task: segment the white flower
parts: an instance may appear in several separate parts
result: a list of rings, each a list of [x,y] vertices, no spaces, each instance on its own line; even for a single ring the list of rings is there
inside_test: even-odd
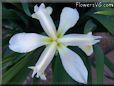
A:
[[[74,80],[79,82],[82,83],[87,83],[88,76],[88,72],[84,64],[79,55],[78,55],[73,51],[66,47],[69,46],[77,46],[80,48],[89,56],[93,53],[93,49],[92,45],[93,45],[100,41],[99,38],[102,38],[99,36],[93,36],[91,32],[87,34],[72,34],[64,35],[66,32],[68,30],[76,24],[79,18],[79,14],[77,10],[69,7],[64,7],[61,14],[60,19],[60,23],[57,32],[54,23],[51,17],[52,9],[51,7],[46,7],[44,6],[46,5],[42,4],[38,7],[36,4],[34,7],[34,12],[36,12],[32,14],[32,18],[38,19],[43,28],[43,29],[47,34],[49,36],[45,36],[34,33],[19,33],[15,35],[10,39],[9,44],[9,48],[12,50],[16,52],[22,53],[26,53],[31,51],[41,46],[46,45],[46,49],[44,50],[35,66],[29,67],[29,68],[33,69],[33,72],[32,77],[34,77],[36,73],[36,77],[40,77],[42,80],[46,80],[46,78],[44,72],[47,66],[49,65],[53,58],[56,51],[57,50],[59,51],[60,57],[65,70]]]

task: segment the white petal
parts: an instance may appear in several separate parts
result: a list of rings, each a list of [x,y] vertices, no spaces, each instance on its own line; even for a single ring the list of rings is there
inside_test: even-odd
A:
[[[43,74],[39,77],[43,80],[46,80],[47,79],[45,75],[46,74]]]
[[[19,33],[15,35],[10,39],[9,44],[9,48],[14,51],[16,52],[23,53],[29,52],[45,44],[47,44],[43,41],[49,37],[44,36],[34,33]]]
[[[56,49],[56,45],[58,45],[54,42],[50,45],[48,45],[41,55],[37,63],[36,64],[34,69],[32,70],[34,70],[32,76],[33,78],[36,73],[37,73],[37,77],[40,77],[42,79],[46,79],[44,76],[44,72],[45,70],[52,60],[54,56]],[[29,68],[31,68],[30,66]],[[33,68],[33,67],[32,66],[32,68]],[[42,74],[43,74],[43,75],[42,76]]]
[[[27,68],[34,70],[35,67],[33,66],[31,66]]]
[[[63,37],[58,39],[58,41],[67,46],[78,46],[79,47],[89,56],[93,53],[93,49],[92,45],[96,44],[97,43],[101,41],[99,39],[102,37],[98,36],[93,36],[91,32],[87,34],[72,34],[64,35]]]
[[[57,38],[56,35],[56,28],[52,19],[50,15],[52,12],[52,8],[50,7],[45,8],[45,6],[46,5],[42,4],[38,7],[36,7],[36,4],[34,8],[36,9],[34,9],[35,11],[36,12],[32,14],[32,18],[35,18],[39,20],[41,25],[42,25],[43,28],[46,33],[51,37],[55,39]]]
[[[37,12],[38,10],[38,6],[36,4],[34,7],[34,12]]]
[[[76,24],[79,18],[79,14],[77,10],[69,7],[64,7],[66,8],[63,8],[60,18],[60,22],[58,30],[58,34],[59,34],[63,35],[65,32]]]
[[[73,79],[78,82],[83,83],[87,84],[85,83],[87,83],[88,73],[88,72],[84,64],[79,55],[78,55],[73,51],[64,46],[61,47],[63,48],[58,48],[60,56],[60,57],[62,61],[63,66],[66,71],[72,78]]]
[[[34,12],[38,12],[39,8],[42,8],[40,9],[45,8],[45,6],[43,2],[39,7],[36,5],[34,7]]]
[[[40,3],[42,4],[38,7],[41,9],[46,7],[45,6],[44,3]]]
[[[58,39],[58,41],[62,43],[67,46],[67,45],[74,46],[85,45],[92,44],[91,41],[91,39],[88,35],[84,34],[67,34],[69,35],[64,35],[63,37]]]
[[[30,16],[32,16],[32,18],[38,19],[38,17],[36,13],[34,13]]]
[[[46,9],[51,16],[53,9],[51,7],[47,7]]]

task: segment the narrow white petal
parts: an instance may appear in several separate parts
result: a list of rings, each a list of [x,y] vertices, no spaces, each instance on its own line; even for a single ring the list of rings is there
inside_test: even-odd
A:
[[[46,5],[42,4],[38,7],[33,7],[37,9],[33,9],[35,10],[35,13],[32,14],[32,18],[35,18],[39,20],[41,25],[42,25],[43,28],[46,33],[51,37],[55,39],[56,39],[56,28],[52,19],[50,15],[52,12],[52,8],[50,7],[45,8],[45,6]]]
[[[10,39],[9,44],[9,48],[14,51],[16,52],[23,53],[29,52],[41,46],[46,44],[46,43],[42,41],[48,38],[48,37],[34,33],[19,33],[15,35]]]
[[[37,12],[38,10],[38,6],[36,4],[34,7],[34,12]]]
[[[63,37],[58,39],[58,41],[64,44],[65,45],[75,46],[84,45],[92,44],[92,42],[91,37],[86,34],[67,34],[69,35],[64,35]]]
[[[56,49],[56,45],[58,45],[54,42],[50,45],[48,45],[41,55],[38,61],[35,66],[32,76],[34,76],[37,72],[37,75],[36,76],[41,78],[44,79],[45,79],[44,75],[41,75],[45,73],[44,72],[45,70],[52,60],[54,56]]]
[[[50,45],[48,45],[41,55],[37,63],[36,62],[36,66],[40,69],[42,69],[42,71],[44,71],[53,58],[54,55],[56,50],[56,43],[54,42]]]
[[[32,77],[33,78],[37,72],[36,70],[33,70]]]
[[[97,36],[93,36],[91,32],[87,34],[72,34],[64,35],[63,37],[58,39],[58,41],[67,46],[78,46],[80,48],[89,56],[93,53],[93,46],[91,46],[101,41],[99,39],[103,37]]]
[[[60,57],[62,61],[63,66],[66,71],[72,78],[73,79],[78,82],[83,83],[87,84],[85,83],[87,83],[88,73],[88,72],[84,64],[79,55],[78,55],[73,51],[64,46],[61,47],[63,48],[58,48],[60,56]]]
[[[65,32],[76,24],[79,18],[79,14],[77,10],[69,7],[64,7],[66,8],[63,8],[60,18],[60,21],[58,30],[58,34],[59,34],[63,35]]]

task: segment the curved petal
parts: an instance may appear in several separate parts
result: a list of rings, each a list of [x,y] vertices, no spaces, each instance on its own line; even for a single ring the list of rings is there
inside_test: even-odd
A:
[[[55,39],[57,38],[56,35],[56,28],[52,19],[50,15],[52,12],[52,8],[50,7],[45,8],[45,6],[46,5],[42,4],[38,7],[36,4],[34,8],[35,13],[32,14],[32,18],[38,19],[40,22],[40,23],[42,26],[45,32],[51,37]]]
[[[47,7],[46,9],[51,16],[53,9],[51,7]]]
[[[91,44],[91,38],[87,36],[89,35],[84,34],[67,34],[69,35],[64,35],[63,37],[58,39],[58,41],[62,43],[67,46],[68,45],[73,46],[86,45]]]
[[[60,22],[58,30],[58,34],[59,34],[63,35],[65,32],[76,24],[79,18],[79,14],[77,10],[69,7],[64,7],[66,8],[63,8],[60,18]]]
[[[78,55],[73,51],[64,46],[61,47],[63,48],[58,48],[60,56],[63,66],[66,71],[72,78],[73,79],[78,82],[83,83],[87,84],[85,83],[87,83],[88,73],[88,72],[84,64],[79,55]]]
[[[32,77],[34,77],[35,74],[37,74],[36,77],[38,78],[39,77],[44,80],[45,78],[46,80],[45,74],[44,76],[44,72],[47,67],[52,60],[54,56],[56,49],[56,44],[57,46],[56,42],[54,42],[50,45],[48,45],[41,55],[38,61],[35,66],[36,67],[28,67],[34,70],[33,71]],[[42,76],[42,74],[43,74],[43,75]]]
[[[90,56],[93,52],[93,46],[91,45],[86,45],[84,46],[77,46],[80,48],[84,51],[87,56]]]
[[[102,37],[98,36],[93,36],[91,32],[87,34],[71,34],[65,35],[61,38],[60,38],[57,40],[67,46],[78,46],[79,47],[89,56],[93,53],[93,49],[92,45],[96,44],[97,43],[101,41],[98,39]]]
[[[45,9],[45,6],[43,2],[39,7],[36,5],[34,7],[34,12],[38,12],[39,8],[43,9],[41,8]]]
[[[48,37],[34,33],[19,33],[15,35],[10,39],[9,44],[9,48],[14,51],[16,52],[23,53],[29,52],[41,46],[46,44],[46,42],[44,40],[48,38]]]

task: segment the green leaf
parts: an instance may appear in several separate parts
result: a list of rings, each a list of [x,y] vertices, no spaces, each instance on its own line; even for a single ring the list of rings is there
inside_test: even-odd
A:
[[[28,3],[23,3],[22,1],[22,6],[24,11],[26,14],[27,15],[31,17],[31,14],[29,8]]]
[[[4,7],[2,9],[2,16],[3,14],[2,19],[19,19],[17,15],[13,9],[8,9]]]
[[[110,9],[112,10],[104,10],[95,12],[95,14],[106,15],[110,15],[114,16],[114,9]]]
[[[97,50],[97,52],[98,52],[103,55],[102,56],[104,56],[103,60],[104,60],[104,63],[114,73],[114,64],[108,58],[106,55],[103,54],[103,52],[99,46],[95,46],[96,50]],[[102,71],[100,71],[100,67],[101,67],[101,65],[99,65],[96,63],[97,66],[99,66],[99,69],[98,69],[100,72],[99,72],[99,75],[98,74],[99,78],[97,80],[99,80],[101,77],[99,75],[101,75],[101,74],[103,75],[103,70]],[[103,65],[103,63],[99,60],[99,64],[102,64]],[[101,84],[101,82],[99,81],[100,83],[97,84]],[[97,58],[99,58],[98,56]],[[100,73],[102,73],[100,74]],[[101,53],[100,53],[101,52]],[[101,59],[102,60],[102,59]],[[107,77],[107,76],[106,76]]]
[[[16,20],[20,20],[21,19],[27,26],[28,22],[27,17],[20,12],[13,9],[8,9],[4,7],[2,9],[2,13],[3,17],[2,15],[3,18],[1,19],[9,19],[10,21],[13,20],[13,21]]]
[[[14,53],[13,51],[9,49],[8,44],[3,48],[5,48],[3,53],[2,54],[2,59],[4,59],[8,56]]]
[[[105,16],[106,15],[99,15],[94,13],[101,10],[110,10],[112,8],[93,8],[92,10],[87,13],[87,15],[88,15],[95,19],[101,24],[113,35],[114,35],[114,16],[107,16],[109,15]]]
[[[104,76],[104,53],[103,53],[101,48],[97,45],[94,45],[94,49],[96,60],[96,70],[97,80],[97,84],[103,84]]]
[[[0,62],[0,65],[1,63],[3,68],[1,69],[4,69],[4,66],[9,63],[10,63],[10,64],[6,66],[10,66],[13,62],[14,59],[17,59],[18,56],[18,59],[20,54],[18,53],[13,53],[9,55],[1,59],[3,60]]]
[[[8,37],[4,39],[3,39],[2,43],[3,41],[2,46],[4,46],[6,45],[7,47],[7,43],[8,44],[11,37],[10,35],[9,37]]]
[[[13,78],[19,71],[20,70],[24,67],[25,64],[27,64],[29,59],[27,58],[30,58],[32,54],[32,52],[30,53],[25,56],[12,67],[7,71],[4,73],[3,74],[3,84],[6,84],[11,78],[12,80],[12,76]]]
[[[92,20],[88,20],[85,25],[84,28],[84,33],[87,33],[91,31],[92,32],[94,32],[92,31],[96,29],[96,25]]]
[[[7,84],[11,84],[22,85],[27,78],[30,72],[30,70],[29,70],[27,65],[23,65],[25,66],[18,72],[18,74],[13,77],[11,77],[13,78],[9,80]]]
[[[107,66],[111,71],[114,72],[114,64],[107,57],[106,55],[104,55],[104,62],[106,66]],[[85,28],[84,28],[84,33],[87,33],[90,32],[91,30],[94,30],[94,27],[91,27],[91,25],[88,25],[90,21],[91,22],[91,20],[88,21],[86,24],[86,25],[88,25],[88,26],[85,26]],[[100,49],[102,53],[102,50]],[[90,62],[90,65],[91,65],[91,62]],[[87,29],[86,27],[88,27]],[[88,29],[90,27],[90,29]],[[87,23],[88,23],[88,24]],[[91,23],[90,23],[91,24]],[[97,47],[96,47],[97,48]],[[100,47],[99,47],[100,48]],[[103,53],[102,54],[103,54]],[[89,61],[90,61],[90,60]]]
[[[90,59],[88,58],[90,57],[85,58],[87,59],[87,67],[86,65],[88,72],[88,84],[92,84],[92,68],[91,67],[92,63]]]
[[[114,64],[110,61],[106,55],[105,56],[104,61],[107,67],[114,73]]]
[[[61,62],[60,56],[58,55],[54,57],[54,61],[52,65],[53,65],[53,84],[77,84],[66,72],[63,67],[62,63]]]
[[[42,50],[43,52],[44,47],[41,47],[37,49],[38,50],[33,51],[33,53],[31,57],[29,58],[27,59],[29,59],[27,64],[18,72],[18,75],[14,76],[9,82],[9,83],[14,84],[21,84],[28,78],[26,77],[30,77],[27,75],[31,74],[29,73],[34,71],[28,68],[30,66],[34,66],[36,63],[38,59],[38,57],[40,57]],[[37,79],[36,78],[37,84],[39,79],[38,78]],[[35,78],[34,76],[33,80]],[[33,82],[32,84],[34,84]],[[31,78],[31,75],[30,76]]]
[[[14,53],[4,58],[2,62],[2,68],[3,72],[8,70],[9,68],[10,67],[16,63],[22,58],[24,58],[22,57],[26,55],[24,54]]]
[[[0,64],[4,64],[4,63],[7,63],[9,60],[13,59],[16,56],[18,55],[17,53],[14,52],[14,53],[11,54],[5,57],[4,57],[5,59],[2,60],[2,62],[0,62]],[[12,58],[12,57],[14,57]]]
[[[25,62],[25,65],[24,62],[23,63],[24,65],[22,65],[20,64],[20,66],[24,66],[21,68],[21,70],[19,69],[19,70],[17,68],[18,72],[16,73],[17,75],[15,75],[15,72],[14,75],[12,74],[12,77],[8,81],[7,84],[15,84],[18,85],[18,84],[22,84],[27,79],[27,77],[30,72],[30,71],[33,71],[27,67],[35,65],[35,64],[38,59],[38,58],[40,55],[44,47],[40,47],[40,48],[34,51],[33,52],[30,56],[28,56],[28,58],[26,58],[26,56],[23,57],[21,58],[26,58],[26,62]],[[14,66],[17,65],[16,63]],[[38,78],[37,81],[38,81]],[[28,54],[27,54],[28,55]],[[8,70],[9,71],[9,70]],[[12,73],[12,72],[11,72]],[[6,84],[6,83],[5,83]]]

